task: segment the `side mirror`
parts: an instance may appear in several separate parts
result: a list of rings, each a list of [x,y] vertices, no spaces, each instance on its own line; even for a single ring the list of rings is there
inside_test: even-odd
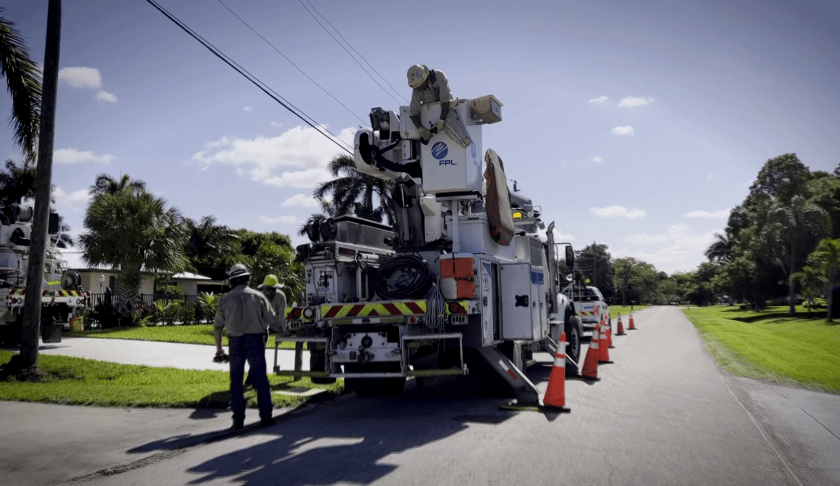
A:
[[[571,271],[574,267],[574,263],[575,257],[573,247],[570,245],[565,247],[565,251],[566,267]]]

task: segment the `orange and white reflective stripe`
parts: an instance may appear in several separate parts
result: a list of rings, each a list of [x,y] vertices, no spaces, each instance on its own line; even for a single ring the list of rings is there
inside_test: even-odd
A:
[[[518,377],[515,372],[514,372],[505,364],[503,360],[498,360],[499,364],[513,380],[518,380]]]

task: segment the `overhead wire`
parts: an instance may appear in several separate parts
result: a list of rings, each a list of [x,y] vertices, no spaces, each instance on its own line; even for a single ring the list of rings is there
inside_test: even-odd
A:
[[[299,1],[304,8],[322,28],[326,32],[336,41],[339,45],[374,82],[390,97],[398,104],[401,103],[377,81],[347,49],[321,22],[309,9],[303,2],[304,1],[300,0]]]
[[[393,87],[388,80],[377,71],[362,54],[357,51],[333,24],[314,7],[309,0],[306,0],[307,4],[336,32],[347,45],[351,49],[369,66],[371,70],[375,73],[399,96],[408,104],[408,100],[400,94],[400,91]]]
[[[350,155],[354,154],[349,145],[280,95],[244,68],[234,61],[176,17],[161,6],[154,0],[146,0],[155,8],[220,59],[289,111]]]
[[[221,0],[217,0],[220,4],[241,22],[270,46],[293,66],[310,81],[344,108],[353,116],[363,124],[367,124],[368,122],[359,117],[343,103],[313,79],[282,52],[273,44],[237,14]]]

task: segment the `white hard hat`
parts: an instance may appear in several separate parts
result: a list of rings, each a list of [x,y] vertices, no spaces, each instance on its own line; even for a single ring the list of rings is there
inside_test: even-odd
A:
[[[233,279],[238,277],[249,276],[250,273],[245,265],[240,263],[237,263],[231,267],[228,278]]]
[[[414,65],[409,68],[407,73],[408,83],[411,88],[416,88],[423,84],[424,81],[428,78],[429,72],[428,68],[424,65]]]

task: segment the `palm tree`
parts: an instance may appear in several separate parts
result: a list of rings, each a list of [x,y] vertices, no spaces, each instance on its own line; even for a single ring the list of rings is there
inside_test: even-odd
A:
[[[820,270],[810,265],[805,265],[800,271],[795,274],[795,278],[801,287],[801,290],[807,302],[807,316],[810,320],[813,306],[813,298],[819,295],[819,292],[825,287],[826,279],[822,274]]]
[[[833,293],[835,288],[837,275],[840,268],[840,239],[831,239],[827,238],[820,241],[815,250],[809,257],[809,263],[818,268],[827,283],[827,321],[832,322]]]
[[[28,160],[35,160],[36,144],[40,127],[41,87],[41,79],[39,67],[31,58],[20,33],[13,27],[14,24],[1,15],[6,8],[0,7],[0,76],[5,77],[8,90],[12,98],[12,105],[11,122],[14,127],[16,142],[24,151]]]
[[[716,239],[705,252],[706,257],[712,262],[725,263],[729,260],[732,252],[732,241],[725,235],[719,233],[715,233],[715,237]]]
[[[35,195],[36,171],[34,167],[30,167],[26,164],[19,166],[12,160],[10,159],[5,162],[5,171],[0,172],[0,207],[19,203],[25,198],[33,199]]]
[[[108,264],[120,269],[119,282],[124,296],[131,306],[138,297],[141,280],[141,269],[169,272],[181,271],[185,262],[184,250],[186,239],[186,230],[180,212],[174,207],[167,209],[165,200],[144,191],[121,190],[114,193],[104,193],[96,196],[86,212],[84,226],[87,231],[79,237],[83,260],[90,265]]]
[[[767,217],[767,223],[761,231],[759,236],[764,250],[783,270],[788,277],[789,287],[789,312],[791,316],[795,315],[795,302],[794,298],[795,282],[794,276],[802,262],[803,254],[807,254],[810,245],[814,245],[814,241],[825,233],[830,222],[828,213],[818,206],[809,202],[799,195],[792,197],[789,203],[774,201],[770,207]]]
[[[200,273],[216,280],[224,280],[237,252],[230,248],[231,242],[239,239],[238,235],[227,226],[216,224],[216,219],[213,215],[202,217],[199,223],[186,219],[187,241],[185,250],[186,255],[194,269]]]
[[[124,173],[118,181],[108,174],[102,173],[97,176],[94,184],[90,188],[89,193],[94,197],[105,194],[114,194],[126,190],[136,193],[145,192],[145,182],[138,180],[131,180],[129,175]]]
[[[389,202],[391,198],[390,191],[393,182],[389,180],[384,180],[361,173],[357,168],[352,157],[345,155],[338,155],[331,160],[328,167],[335,179],[320,185],[313,194],[317,199],[325,200],[327,196],[331,196],[331,204],[335,211],[332,216],[351,214],[364,218],[381,222],[386,216],[390,224],[393,220],[390,209]],[[376,194],[378,206],[374,208],[374,194]]]

